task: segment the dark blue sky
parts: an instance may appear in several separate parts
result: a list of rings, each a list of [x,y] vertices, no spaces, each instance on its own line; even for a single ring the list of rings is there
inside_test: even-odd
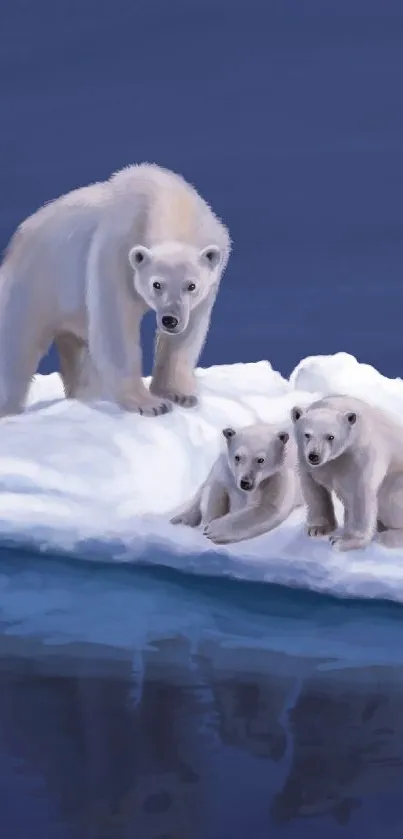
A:
[[[286,375],[304,355],[345,350],[394,377],[403,373],[403,233],[402,210],[403,156],[403,2],[397,0],[160,0],[3,0],[0,10],[0,244],[3,248],[16,225],[43,202],[75,187],[100,179],[129,162],[148,160],[178,170],[191,180],[230,227],[235,247],[219,297],[202,361],[203,365],[267,358]],[[153,322],[150,318],[145,329],[145,369],[149,372]],[[53,353],[41,370],[55,369]]]

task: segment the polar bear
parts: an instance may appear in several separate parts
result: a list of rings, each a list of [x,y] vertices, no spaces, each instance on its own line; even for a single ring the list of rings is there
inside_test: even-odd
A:
[[[208,330],[211,313],[231,249],[229,232],[196,190],[181,177],[152,163],[128,166],[104,181],[76,190],[45,205],[20,226],[10,242],[0,273],[0,415],[21,412],[29,382],[53,340],[58,348],[63,381],[67,397],[112,399],[125,409],[152,417],[168,411],[174,402],[187,408],[197,403],[194,372]],[[144,386],[141,376],[140,324],[144,313],[150,309],[156,312],[157,332],[155,360],[150,390]]]
[[[258,423],[236,430],[226,427],[222,433],[226,440],[227,450],[218,457],[207,478],[185,509],[170,520],[174,524],[183,524],[192,527],[204,526],[203,534],[211,541],[218,544],[237,542],[258,536],[271,530],[282,523],[294,508],[302,504],[303,500],[295,467],[297,459],[295,441],[286,430],[268,423]]]
[[[341,395],[335,395],[316,401],[305,410],[294,406],[292,414],[299,456],[299,469],[302,489],[307,507],[307,534],[314,537],[331,534],[330,541],[339,550],[344,551],[367,547],[375,536],[378,541],[390,547],[403,546],[403,426],[380,409],[371,406],[359,399]],[[340,533],[335,533],[337,525],[332,498],[333,491],[344,506],[344,526]]]

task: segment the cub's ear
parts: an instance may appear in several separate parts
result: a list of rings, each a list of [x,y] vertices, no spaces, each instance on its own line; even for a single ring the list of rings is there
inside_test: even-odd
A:
[[[348,412],[346,415],[348,423],[351,425],[353,425],[356,423],[357,417],[356,413],[354,412]]]
[[[278,435],[279,440],[284,444],[285,444],[288,442],[289,438],[289,434],[286,432],[280,432]]]
[[[291,414],[291,418],[293,423],[297,422],[301,417],[303,414],[303,409],[297,406],[296,406],[292,408]]]
[[[230,428],[227,428],[223,429],[222,433],[225,439],[229,440],[230,439],[235,436],[236,433],[234,429],[229,427]]]
[[[221,252],[219,248],[215,245],[211,245],[206,247],[200,251],[199,258],[200,262],[211,270],[215,269],[218,265],[221,259]]]
[[[143,267],[147,264],[152,261],[152,256],[151,251],[147,248],[143,246],[135,246],[130,250],[129,255],[129,263],[133,269],[138,269]]]

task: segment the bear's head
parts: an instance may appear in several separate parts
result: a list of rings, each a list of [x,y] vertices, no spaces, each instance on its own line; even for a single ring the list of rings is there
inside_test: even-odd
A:
[[[310,467],[317,467],[338,457],[345,452],[352,443],[355,425],[357,420],[357,414],[352,411],[339,411],[333,408],[319,407],[313,407],[305,410],[299,407],[293,407],[291,414],[300,458],[304,459]]]
[[[217,282],[222,260],[221,250],[215,245],[207,246],[201,250],[176,242],[168,242],[149,249],[140,245],[132,248],[129,254],[129,261],[134,273],[134,287],[148,306],[156,312],[157,324],[158,329],[169,334],[179,334],[185,330],[188,324],[190,313],[207,295],[213,285]]]
[[[229,467],[234,477],[237,487],[246,492],[254,491],[263,481],[279,471],[284,460],[289,438],[288,432],[265,423],[259,423],[236,430],[232,428],[225,428],[222,433],[227,443],[227,454]]]

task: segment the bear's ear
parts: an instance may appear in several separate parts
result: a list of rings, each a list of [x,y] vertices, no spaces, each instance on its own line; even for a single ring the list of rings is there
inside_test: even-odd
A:
[[[205,265],[211,270],[215,269],[218,265],[221,259],[221,253],[219,248],[215,245],[211,245],[206,247],[200,251],[199,258],[200,262]]]
[[[222,433],[226,440],[227,439],[228,440],[234,437],[236,433],[234,429],[229,427],[230,428],[227,428],[223,429]]]
[[[280,432],[278,435],[279,440],[284,444],[286,444],[287,443],[289,439],[289,435],[288,432]]]
[[[357,419],[357,416],[355,412],[348,412],[346,415],[348,423],[351,425],[354,425]]]
[[[291,414],[291,418],[293,423],[297,422],[301,417],[303,414],[303,409],[297,406],[296,406],[292,408]]]
[[[130,264],[133,269],[137,269],[141,268],[151,261],[152,257],[151,251],[147,248],[143,246],[135,246],[130,250],[129,255],[129,260]]]

